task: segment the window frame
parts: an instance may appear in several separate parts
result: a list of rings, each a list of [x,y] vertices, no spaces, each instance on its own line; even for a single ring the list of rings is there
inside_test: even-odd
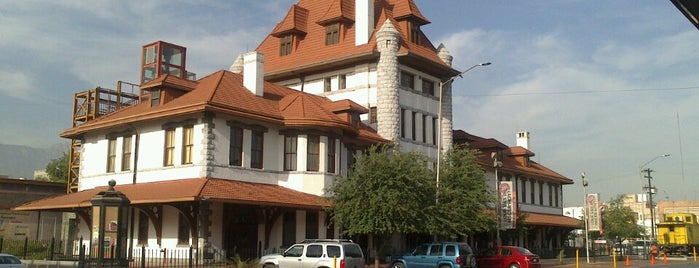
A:
[[[117,139],[115,138],[110,138],[108,139],[107,150],[107,155],[106,172],[109,173],[114,173],[116,168],[116,162],[117,154],[116,149]]]
[[[138,245],[147,245],[148,243],[149,229],[149,220],[146,213],[143,211],[139,211],[138,227],[137,242]]]
[[[435,82],[431,80],[423,78],[422,81],[422,93],[431,96],[436,96],[435,93],[436,92],[435,87]]]
[[[194,136],[194,126],[184,126],[182,129],[182,151],[181,164],[193,164],[193,158]]]
[[[307,135],[307,148],[306,171],[319,171],[320,165],[320,135]]]
[[[298,135],[284,135],[284,162],[283,171],[297,171],[298,144]]]
[[[229,162],[228,160],[230,166],[242,166],[243,152],[244,129],[239,127],[234,126],[230,126],[229,149]]]
[[[122,140],[122,152],[121,156],[122,158],[121,167],[121,171],[130,171],[131,169],[132,146],[132,136],[124,136]]]
[[[327,172],[331,173],[335,173],[336,171],[336,162],[335,164],[336,156],[336,140],[333,138],[329,137],[327,138],[326,147],[326,155],[327,153],[326,162],[327,162],[326,167]]]
[[[325,26],[325,45],[328,46],[332,45],[339,44],[340,38],[340,30],[341,28],[340,23],[333,23]]]
[[[263,169],[264,163],[264,132],[259,130],[252,130],[251,141],[251,153],[250,157],[251,161],[250,167],[257,169]]]
[[[175,150],[175,138],[176,134],[175,132],[175,128],[167,128],[169,129],[165,129],[164,138],[164,147],[163,162],[163,166],[174,166]]]
[[[400,86],[407,89],[414,90],[415,88],[415,75],[409,72],[405,71],[401,71],[400,74]]]
[[[190,245],[191,228],[190,224],[186,217],[182,214],[178,213],[179,217],[178,221],[177,242],[177,246]]]
[[[280,56],[284,56],[289,55],[292,53],[293,49],[293,39],[294,39],[292,34],[288,34],[283,36],[279,38],[280,40]]]

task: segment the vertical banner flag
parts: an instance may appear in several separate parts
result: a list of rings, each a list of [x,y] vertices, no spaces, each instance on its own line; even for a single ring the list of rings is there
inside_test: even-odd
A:
[[[501,229],[516,229],[516,193],[513,188],[513,183],[510,181],[504,181],[499,184],[500,205]]]
[[[600,231],[601,221],[599,206],[599,194],[588,194],[586,199],[587,205],[586,203],[587,208],[585,209],[589,210],[587,214],[588,218],[588,231]]]

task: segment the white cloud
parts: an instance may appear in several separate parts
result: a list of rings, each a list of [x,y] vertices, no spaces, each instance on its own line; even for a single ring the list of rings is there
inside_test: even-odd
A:
[[[36,97],[36,90],[35,86],[32,81],[33,79],[31,76],[22,72],[5,68],[0,67],[0,94],[6,95],[13,98],[28,101],[32,100],[33,97]]]

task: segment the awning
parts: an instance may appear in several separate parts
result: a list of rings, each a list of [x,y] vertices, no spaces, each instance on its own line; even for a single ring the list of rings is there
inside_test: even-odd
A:
[[[206,178],[194,178],[146,183],[115,185],[115,190],[121,192],[130,200],[132,205],[155,204],[207,200],[216,202],[304,208],[315,209],[322,209],[330,205],[324,197],[305,193],[276,185],[238,181],[226,179]],[[108,190],[106,186],[69,194],[33,201],[14,208],[14,210],[26,211],[37,210],[70,210],[80,208],[91,207],[91,199],[100,192]]]
[[[581,228],[581,221],[574,218],[569,217],[561,215],[546,214],[527,212],[527,217],[525,218],[525,222],[527,225],[550,226],[558,227]]]

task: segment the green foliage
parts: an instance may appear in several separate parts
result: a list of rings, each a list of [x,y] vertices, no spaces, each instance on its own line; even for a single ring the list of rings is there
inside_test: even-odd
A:
[[[335,222],[339,224],[348,235],[362,234],[387,235],[395,232],[406,233],[425,233],[426,228],[431,221],[431,216],[435,206],[435,192],[436,186],[433,174],[428,168],[426,156],[415,153],[401,153],[397,147],[389,146],[373,146],[367,150],[365,154],[361,155],[351,169],[348,177],[338,177],[330,190],[332,206],[331,211]]]
[[[602,219],[604,232],[604,236],[611,240],[630,238],[638,238],[644,230],[643,227],[636,224],[636,214],[630,207],[624,206],[623,199],[623,195],[620,195],[610,201],[606,210],[602,212]]]
[[[495,225],[495,218],[493,214],[485,212],[495,199],[494,194],[489,190],[485,176],[485,172],[476,161],[479,151],[458,147],[448,151],[441,166],[438,209],[439,216],[432,218],[441,222],[431,225],[430,233],[452,238],[492,229]]]
[[[230,258],[231,259],[230,261],[233,267],[238,268],[255,268],[260,267],[260,264],[259,259],[245,260],[241,259],[239,255],[237,253],[236,255]]]
[[[67,182],[68,174],[68,154],[64,152],[61,157],[54,159],[49,162],[46,167],[46,172],[48,176],[47,180],[54,182]]]
[[[334,221],[339,224],[348,235],[362,234],[381,235],[388,235],[396,232],[435,235],[452,238],[486,230],[495,225],[492,213],[486,213],[488,204],[492,204],[494,197],[488,190],[484,170],[476,163],[477,151],[459,148],[453,149],[447,153],[441,166],[439,192],[437,196],[436,173],[428,168],[428,159],[423,155],[415,152],[402,153],[396,146],[372,146],[357,161],[346,178],[338,177],[330,190],[331,211]]]

